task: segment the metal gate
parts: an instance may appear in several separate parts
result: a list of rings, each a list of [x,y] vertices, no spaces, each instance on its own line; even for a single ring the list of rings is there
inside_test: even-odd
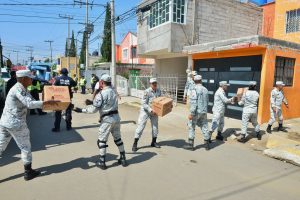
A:
[[[175,105],[179,102],[177,101],[182,101],[183,92],[185,83],[186,77],[182,77],[170,75],[163,75],[165,76],[160,76],[156,77],[158,81],[158,86],[161,90],[163,96],[165,96],[169,97],[173,99]],[[142,98],[144,93],[144,90],[150,87],[150,82],[149,84],[150,78],[153,76],[130,76],[129,81],[130,95],[135,97]]]
[[[247,87],[250,81],[254,80],[258,82],[257,87],[259,91],[260,85],[261,70],[262,60],[262,55],[252,56],[237,57],[227,58],[207,59],[195,60],[195,70],[201,74],[203,78],[203,84],[209,91],[209,112],[212,112],[212,109],[215,91],[218,89],[220,81],[228,81],[231,85],[228,91],[228,96],[231,97],[235,96],[238,88]],[[240,119],[242,114],[242,108],[236,104],[234,105],[227,105],[227,107],[225,115],[229,117],[236,118]]]

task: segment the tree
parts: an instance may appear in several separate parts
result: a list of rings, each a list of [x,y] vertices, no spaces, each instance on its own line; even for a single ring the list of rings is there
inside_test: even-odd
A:
[[[65,57],[68,57],[68,42],[66,40],[65,49]]]
[[[103,40],[102,44],[101,49],[102,60],[106,62],[111,62],[111,55],[112,51],[111,46],[111,10],[109,2],[108,4],[107,2],[106,11],[105,21],[104,25]]]
[[[86,44],[87,34],[85,31],[83,34],[82,44],[82,48],[81,49],[79,63],[81,64],[85,64],[86,56],[85,58],[86,52]]]
[[[76,57],[76,48],[75,44],[74,31],[72,31],[72,35],[70,47],[69,52],[69,56],[72,57]]]

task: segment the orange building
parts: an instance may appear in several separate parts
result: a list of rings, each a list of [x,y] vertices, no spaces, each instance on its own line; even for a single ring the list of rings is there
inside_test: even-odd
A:
[[[184,52],[188,54],[193,63],[193,68],[201,74],[203,78],[203,85],[208,88],[210,96],[209,108],[211,109],[213,101],[213,96],[218,87],[218,82],[223,80],[228,81],[231,85],[228,92],[229,97],[235,96],[238,88],[247,87],[250,81],[254,80],[258,82],[258,89],[260,93],[258,116],[260,123],[265,123],[269,120],[270,114],[270,95],[276,81],[284,81],[286,85],[284,92],[289,102],[290,109],[283,108],[284,119],[300,117],[300,44],[285,41],[256,35],[252,36],[209,43],[184,47]],[[242,107],[235,105],[228,105],[225,115],[231,117],[241,119]]]
[[[263,35],[265,36],[292,42],[300,43],[300,0],[276,0],[275,2],[267,4],[263,6],[264,13],[263,28]]]

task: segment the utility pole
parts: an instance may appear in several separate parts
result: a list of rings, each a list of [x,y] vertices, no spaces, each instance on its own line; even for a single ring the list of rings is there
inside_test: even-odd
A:
[[[87,72],[89,64],[89,39],[88,24],[88,8],[89,4],[88,0],[86,0],[86,21],[85,25],[86,37],[86,60],[85,73],[85,77],[87,76]]]
[[[51,40],[46,40],[43,42],[49,43],[50,47],[50,62],[52,63],[53,62],[52,57],[52,43],[55,41]]]
[[[0,68],[3,68],[4,67],[4,64],[3,64],[3,47],[2,47],[1,39],[0,39]],[[0,70],[1,71],[1,70]],[[1,73],[1,72],[0,72]]]
[[[29,48],[25,50],[28,51],[30,52],[30,62],[34,61],[33,60],[33,46],[25,46],[25,47]]]
[[[67,66],[68,64],[67,68],[71,67],[70,66],[70,59],[69,55],[70,41],[70,20],[73,19],[75,19],[69,15],[64,15],[64,16],[59,14],[59,17],[63,19],[68,19],[68,31],[67,46]]]
[[[14,50],[12,51],[17,53],[17,60],[16,64],[18,65],[18,55],[19,51]]]
[[[115,11],[114,0],[111,0],[111,39],[112,43],[111,44],[112,48],[112,52],[111,61],[112,59],[111,70],[112,82],[115,87],[116,87],[116,58],[115,53],[116,55],[115,44],[115,39],[116,41],[115,34]]]

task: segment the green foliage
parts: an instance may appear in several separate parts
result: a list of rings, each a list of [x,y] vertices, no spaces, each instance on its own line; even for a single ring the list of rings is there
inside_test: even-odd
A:
[[[69,56],[68,55],[68,45],[66,40],[65,47],[65,57]]]
[[[106,13],[104,25],[103,40],[101,48],[102,61],[105,62],[111,62],[111,55],[112,51],[111,46],[111,10],[110,5],[108,2],[106,8]]]
[[[77,56],[76,53],[77,55],[76,51],[75,40],[74,35],[74,31],[72,31],[72,35],[70,47],[69,54],[70,57],[76,57]]]
[[[82,46],[80,54],[79,64],[85,64],[86,56],[85,58],[86,52],[86,37],[87,39],[86,34],[87,36],[86,32],[84,32],[82,42]]]

